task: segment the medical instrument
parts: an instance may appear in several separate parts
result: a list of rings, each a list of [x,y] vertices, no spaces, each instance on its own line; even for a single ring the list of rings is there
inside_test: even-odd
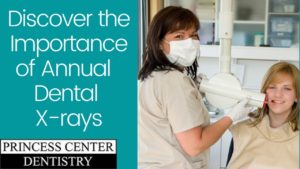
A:
[[[219,61],[220,73],[214,75],[211,79],[207,80],[203,79],[200,85],[200,91],[206,94],[206,98],[210,104],[216,107],[221,109],[225,109],[230,107],[234,105],[240,100],[247,98],[249,100],[248,104],[252,106],[259,107],[263,107],[266,95],[262,93],[258,93],[242,89],[240,82],[235,76],[230,73],[231,63],[231,47],[232,43],[233,21],[233,17],[232,0],[221,0],[221,7],[219,15],[220,29],[219,28],[220,44],[220,56]]]

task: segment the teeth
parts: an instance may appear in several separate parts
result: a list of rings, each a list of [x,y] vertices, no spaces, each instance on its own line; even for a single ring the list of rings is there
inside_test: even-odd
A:
[[[283,102],[284,101],[273,100],[274,103],[282,104]]]

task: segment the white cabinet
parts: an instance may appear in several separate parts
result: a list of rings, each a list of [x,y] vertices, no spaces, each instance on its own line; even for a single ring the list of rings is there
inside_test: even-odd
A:
[[[266,47],[258,47],[238,46],[233,46],[232,49],[232,58],[239,59],[260,60],[276,60],[295,61],[299,61],[299,48],[286,48]],[[219,57],[219,46],[215,45],[202,45],[200,46],[201,52],[201,57],[215,58]]]
[[[232,53],[233,58],[242,59],[274,60],[299,61],[299,42],[298,38],[299,32],[299,20],[298,0],[233,0],[234,22],[233,24]],[[164,0],[164,6],[174,5],[177,6],[182,6],[191,10],[199,17],[201,23],[201,27],[199,32],[200,36],[201,50],[201,56],[206,57],[218,57],[219,55],[218,51],[219,37],[218,39],[219,20],[220,0]]]
[[[268,32],[267,37],[267,41],[271,46],[280,47],[294,47],[298,46],[299,41],[298,37],[299,31],[299,17],[298,0],[269,0],[268,17],[268,26],[267,30]]]
[[[210,148],[210,154],[209,169],[220,169],[221,165],[221,138],[219,141],[212,146]]]
[[[297,47],[298,45],[299,24],[298,20],[299,18],[298,1],[296,0],[233,0],[234,22],[234,32],[232,41],[234,46],[256,46],[287,47]],[[201,24],[200,35],[200,40],[202,45],[218,44],[219,41],[218,36],[219,20],[220,0],[165,0],[165,6],[174,5],[181,6],[188,8],[196,14],[200,20]]]
[[[234,3],[234,28],[233,26],[234,32],[232,42],[233,45],[238,46],[258,46],[262,44],[266,44],[264,39],[264,35],[266,30],[267,25],[266,8],[268,2],[267,1],[269,0],[251,0],[253,1],[245,0],[235,0]],[[261,41],[255,41],[256,37],[260,36],[258,35],[261,35]]]
[[[230,144],[232,137],[231,133],[227,130],[219,140],[210,148],[210,154],[209,169],[225,169],[226,167],[227,160]],[[217,121],[218,119],[222,117],[222,115],[219,115],[219,116],[212,118],[211,117],[211,122],[213,123]]]

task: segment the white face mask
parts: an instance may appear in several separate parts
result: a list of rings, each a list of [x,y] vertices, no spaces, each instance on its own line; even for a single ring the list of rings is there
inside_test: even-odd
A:
[[[199,40],[193,40],[192,38],[188,38],[188,39],[177,41],[170,41],[169,43],[170,47],[170,51],[169,54],[166,54],[167,57],[170,62],[179,66],[183,66],[186,67],[191,66],[194,62],[196,58],[200,56],[200,44]]]

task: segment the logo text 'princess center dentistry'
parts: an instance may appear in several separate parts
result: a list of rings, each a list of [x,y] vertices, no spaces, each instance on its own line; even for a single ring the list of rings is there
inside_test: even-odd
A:
[[[117,168],[116,145],[116,140],[1,140],[1,154],[0,152],[1,161],[0,168],[64,168],[68,167],[73,168]]]

